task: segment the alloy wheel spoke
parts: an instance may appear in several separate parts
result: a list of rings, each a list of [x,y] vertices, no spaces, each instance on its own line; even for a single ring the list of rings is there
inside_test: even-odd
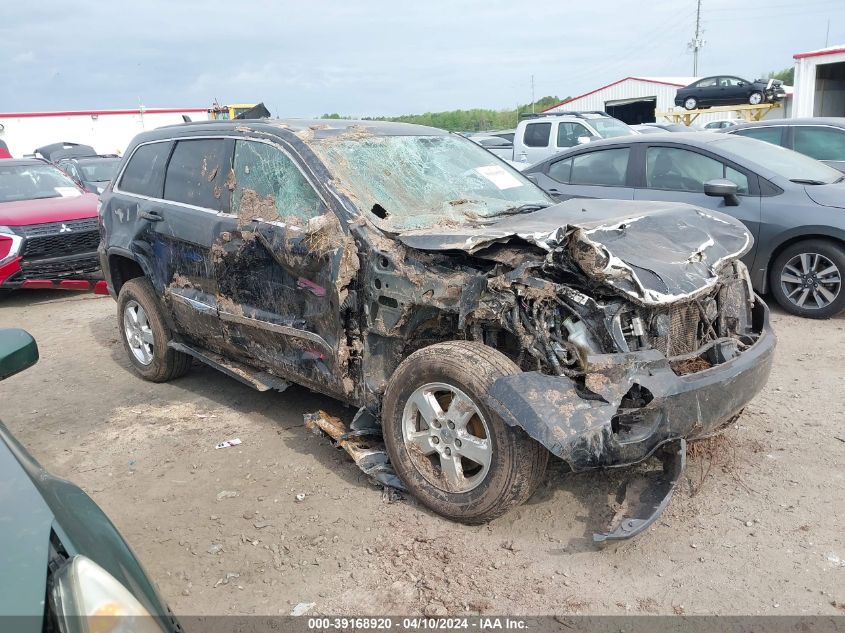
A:
[[[147,327],[140,330],[140,334],[141,340],[145,343],[149,345],[154,345],[154,338],[151,328]]]
[[[802,272],[797,268],[790,263],[789,263],[784,266],[784,270],[786,270],[799,277],[802,275]]]
[[[833,264],[817,272],[817,277],[821,278],[831,274],[835,274],[838,276],[839,271],[836,265]]]
[[[832,302],[836,299],[836,294],[835,294],[820,284],[816,289],[817,293],[822,295],[827,304],[828,303]]]
[[[433,392],[429,391],[418,392],[413,395],[411,400],[428,426],[432,427],[434,422],[438,417],[442,417],[443,413],[442,409]]]
[[[446,413],[446,418],[455,424],[455,428],[464,429],[469,421],[476,413],[476,409],[471,400],[460,394],[455,393]]]
[[[803,307],[806,300],[809,294],[810,289],[808,288],[801,288],[802,292],[796,303],[799,307]]]
[[[460,439],[461,443],[460,447],[455,449],[458,454],[479,465],[486,467],[490,465],[491,454],[489,440],[484,440],[471,436],[461,435]]]
[[[811,264],[810,255],[806,253],[802,253],[799,257],[801,264],[801,269],[804,274],[809,274],[811,271]]]
[[[792,274],[786,273],[782,273],[781,277],[781,281],[788,283],[802,284],[803,282],[799,277]]]
[[[435,449],[432,443],[430,431],[419,431],[415,432],[407,433],[407,442],[415,446],[420,454],[428,456],[434,453]]]
[[[460,457],[454,453],[451,455],[440,454],[440,458],[441,470],[445,478],[453,489],[460,489],[465,482],[465,478],[463,472],[463,468],[460,461]]]

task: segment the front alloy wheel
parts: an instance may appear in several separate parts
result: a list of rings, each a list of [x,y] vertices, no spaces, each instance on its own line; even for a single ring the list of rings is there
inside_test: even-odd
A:
[[[762,93],[758,92],[753,92],[749,97],[749,104],[754,105],[759,105],[763,102],[763,97]]]
[[[688,97],[684,102],[684,107],[688,110],[695,110],[698,104],[697,101],[694,97]]]
[[[415,467],[429,483],[447,492],[467,492],[477,487],[484,479],[489,469],[493,450],[488,427],[484,417],[472,400],[459,388],[443,383],[426,383],[412,393],[404,407],[402,423],[403,438]]]
[[[783,267],[780,277],[783,292],[787,299],[797,307],[810,310],[816,310],[826,308],[835,302],[841,291],[842,272],[833,261],[818,253],[800,253],[791,258]]]

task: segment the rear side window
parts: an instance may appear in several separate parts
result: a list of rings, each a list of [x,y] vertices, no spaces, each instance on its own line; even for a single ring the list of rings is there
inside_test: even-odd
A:
[[[782,132],[783,128],[779,126],[767,126],[765,127],[755,127],[738,130],[734,133],[738,135],[763,141],[777,145],[782,145]]]
[[[161,198],[165,167],[171,146],[170,141],[146,144],[138,147],[131,157],[124,171],[119,184],[120,190],[130,193],[152,197]]]
[[[543,123],[533,123],[527,124],[524,133],[524,144],[529,147],[548,147],[551,129],[551,122],[545,122]]]
[[[625,186],[628,162],[629,148],[618,148],[587,153],[578,155],[572,158],[571,172],[569,183],[576,185]]]
[[[835,128],[828,127],[796,126],[794,130],[794,150],[818,160],[845,161],[845,131]]]
[[[323,208],[318,195],[291,159],[277,147],[266,143],[238,140],[235,145],[234,164],[235,180],[232,207],[234,213],[246,220],[258,219],[275,220],[282,218],[292,218],[307,220],[322,214]]]
[[[226,154],[226,142],[222,139],[178,140],[167,168],[164,190],[164,198],[168,200],[192,205],[217,211],[228,211],[228,192],[225,183],[231,168],[229,158]]]

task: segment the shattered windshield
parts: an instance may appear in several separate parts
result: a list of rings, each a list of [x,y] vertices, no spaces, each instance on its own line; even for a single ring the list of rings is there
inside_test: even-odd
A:
[[[369,136],[359,135],[354,138],[335,137],[322,140],[314,144],[314,148],[337,180],[348,188],[359,204],[393,227],[400,229],[422,228],[445,222],[464,223],[494,216],[527,211],[553,204],[552,200],[533,183],[483,148],[459,136]]]

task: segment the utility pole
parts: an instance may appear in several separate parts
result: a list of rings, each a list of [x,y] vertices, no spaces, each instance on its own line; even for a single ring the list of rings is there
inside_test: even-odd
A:
[[[693,51],[693,75],[697,77],[698,75],[698,53],[705,43],[701,37],[702,32],[701,27],[701,0],[697,0],[697,9],[696,16],[695,33],[693,39],[688,43],[688,47]]]
[[[535,95],[534,80],[534,76],[532,73],[531,78],[531,96],[532,110],[532,114],[535,113]]]
[[[829,45],[829,37],[830,23],[830,19],[827,20],[827,25],[825,41],[825,47],[826,49]]]

